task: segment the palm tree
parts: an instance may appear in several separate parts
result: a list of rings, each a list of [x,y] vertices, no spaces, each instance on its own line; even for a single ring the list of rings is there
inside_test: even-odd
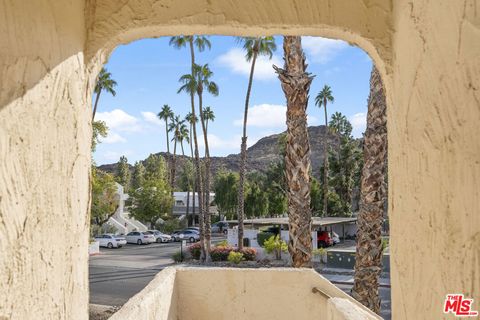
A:
[[[206,122],[206,130],[208,133],[208,123],[209,121],[213,122],[215,119],[215,115],[213,111],[210,106],[207,106],[203,111],[203,116]]]
[[[384,200],[387,191],[383,187],[387,172],[386,164],[387,150],[387,128],[386,105],[384,90],[380,75],[377,69],[373,67],[370,80],[370,94],[368,103],[367,124],[364,139],[364,163],[362,171],[360,209],[357,224],[358,228],[357,237],[354,283],[352,290],[352,296],[371,310],[378,314],[380,310],[380,299],[378,294],[379,278],[382,268],[382,254],[381,231],[384,209]]]
[[[247,61],[251,61],[251,66],[245,101],[244,117],[243,122],[243,133],[241,143],[240,172],[239,179],[237,213],[238,223],[238,248],[243,250],[243,237],[244,200],[245,178],[247,155],[247,138],[246,131],[249,103],[256,60],[259,55],[263,55],[267,56],[271,59],[276,48],[274,37],[270,36],[267,37],[249,37],[239,38],[239,41],[243,43],[243,47],[246,52],[245,57]]]
[[[192,141],[192,127],[195,126],[198,121],[198,119],[195,115],[190,112],[186,115],[185,120],[190,124],[189,137],[189,143],[191,151],[191,157],[193,163],[194,161],[194,155]],[[195,223],[195,208],[196,196],[195,196],[197,188],[196,184],[196,180],[194,176],[193,181],[193,191],[192,206],[193,204],[192,211],[192,225],[196,224]],[[187,198],[189,197],[189,193],[187,190]]]
[[[176,166],[176,152],[177,142],[181,142],[182,136],[181,130],[182,124],[184,127],[184,120],[180,120],[180,116],[176,116],[172,117],[171,123],[169,124],[168,131],[173,133],[173,137],[172,140],[174,143],[174,148],[172,160],[171,177],[171,183],[172,195],[173,193],[175,184]],[[183,150],[183,145],[182,147],[182,152]]]
[[[179,130],[179,134],[178,139],[180,143],[182,152],[182,156],[186,156],[185,155],[183,144],[183,141],[185,141],[188,143],[190,143],[189,136],[189,130],[184,122],[187,120],[183,120],[180,126]]]
[[[166,104],[165,104],[157,116],[160,120],[164,120],[165,121],[166,135],[167,147],[167,151],[168,155],[170,153],[169,148],[169,134],[168,136],[169,129],[169,125],[168,121],[173,119],[174,114],[170,107]]]
[[[326,84],[321,91],[317,95],[315,99],[315,103],[320,109],[323,103],[325,117],[325,121],[326,133],[324,143],[324,184],[323,182],[324,192],[323,215],[326,216],[328,215],[328,136],[329,132],[327,110],[327,102],[334,103],[334,98],[332,94],[331,88]]]
[[[289,224],[289,240],[288,247],[292,260],[293,267],[303,267],[310,266],[312,249],[311,229],[310,188],[310,147],[307,128],[306,110],[308,102],[310,85],[313,78],[306,70],[305,57],[301,45],[301,36],[285,36],[283,42],[285,69],[274,67],[279,77],[287,102],[287,137],[285,161],[285,170],[287,189]]]
[[[195,45],[200,52],[204,51],[206,47],[211,48],[211,44],[207,37],[203,36],[194,36],[190,35],[188,36],[178,36],[170,38],[170,43],[174,48],[179,49],[186,47],[187,43],[189,44],[191,59],[191,71],[190,78],[182,76],[179,81],[183,83],[183,85],[178,92],[185,91],[190,95],[191,105],[191,112],[194,119],[196,118],[195,113],[195,108],[194,97],[196,92],[194,82],[195,51],[194,49]],[[194,122],[193,127],[193,138],[195,149],[195,161],[196,183],[199,200],[203,192],[202,179],[200,165],[200,161],[196,129],[196,125]],[[199,201],[199,224],[200,232],[201,256],[202,260],[209,256],[209,252],[206,252],[205,248],[204,233],[204,213],[202,201]]]
[[[96,97],[94,105],[92,120],[93,121],[96,113],[97,107],[101,92],[104,91],[108,92],[114,96],[116,95],[116,90],[115,92],[114,88],[117,84],[117,82],[111,78],[111,73],[107,71],[107,69],[106,68],[102,68],[98,76],[97,82],[94,91],[96,93]]]
[[[209,79],[214,75],[207,64],[204,65],[194,65],[194,75],[196,79],[197,89],[197,94],[199,101],[199,106],[200,122],[202,127],[205,147],[205,197],[204,211],[205,213],[205,235],[206,251],[210,253],[211,239],[211,218],[209,210],[210,204],[210,157],[208,139],[203,111],[203,96],[204,90],[216,97],[219,93],[218,85]],[[206,261],[209,262],[211,256],[207,255]]]

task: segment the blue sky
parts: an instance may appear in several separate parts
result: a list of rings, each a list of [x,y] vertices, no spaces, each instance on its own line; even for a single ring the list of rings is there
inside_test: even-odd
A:
[[[118,84],[115,97],[103,92],[98,105],[96,120],[104,120],[110,129],[109,134],[97,148],[94,157],[97,164],[116,163],[121,155],[125,155],[131,163],[144,159],[151,153],[166,151],[165,124],[156,117],[162,106],[167,103],[175,113],[184,117],[190,110],[190,97],[185,94],[177,94],[180,75],[191,72],[189,51],[185,49],[178,50],[168,45],[169,37],[146,39],[118,47],[111,55],[106,67]],[[307,71],[315,75],[310,91],[310,102],[307,110],[309,125],[322,125],[323,111],[314,105],[314,98],[326,83],[331,87],[336,102],[328,106],[329,115],[337,111],[341,112],[348,117],[354,127],[354,135],[360,137],[364,129],[372,61],[364,51],[341,41],[315,37],[303,37],[302,42],[308,65]],[[212,80],[218,84],[220,93],[217,98],[205,93],[203,106],[211,106],[216,116],[215,122],[209,124],[210,155],[221,156],[239,152],[245,94],[250,66],[245,60],[241,47],[233,36],[211,36],[212,49],[196,54],[197,63],[208,63],[214,74]],[[252,145],[261,137],[286,130],[285,117],[285,97],[271,65],[283,66],[282,37],[276,37],[277,49],[272,60],[262,57],[257,62],[250,103],[248,123],[248,145]]]

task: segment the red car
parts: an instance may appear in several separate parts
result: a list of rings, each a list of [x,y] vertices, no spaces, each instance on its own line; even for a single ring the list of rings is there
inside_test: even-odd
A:
[[[334,244],[332,237],[331,237],[329,232],[325,231],[317,231],[317,246],[323,248],[330,246]]]

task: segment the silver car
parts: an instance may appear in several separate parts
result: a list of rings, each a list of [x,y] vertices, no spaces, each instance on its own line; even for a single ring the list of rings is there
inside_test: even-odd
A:
[[[157,243],[163,243],[170,242],[172,241],[172,237],[157,230],[149,230],[145,232],[152,235],[155,237]]]
[[[143,244],[147,244],[154,243],[156,240],[154,236],[145,232],[141,232],[135,231],[129,233],[125,236],[127,243],[135,243],[139,245]]]
[[[195,242],[200,240],[200,235],[197,231],[193,230],[191,230],[185,229],[187,230],[178,231],[178,232],[173,234],[172,237],[173,241],[176,241],[187,240],[190,242]]]

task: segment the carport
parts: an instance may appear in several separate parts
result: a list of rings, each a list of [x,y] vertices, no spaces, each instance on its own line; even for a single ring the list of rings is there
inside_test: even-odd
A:
[[[333,231],[333,226],[340,226],[342,230],[341,235],[342,242],[344,240],[346,235],[345,231],[345,227],[352,224],[356,226],[357,217],[312,217],[312,230],[318,230]],[[277,226],[281,230],[288,230],[288,217],[281,217],[277,218],[267,218],[245,219],[244,222],[244,226],[253,229],[258,229],[265,226]],[[238,226],[238,220],[229,220],[228,222],[230,229],[234,226]]]

